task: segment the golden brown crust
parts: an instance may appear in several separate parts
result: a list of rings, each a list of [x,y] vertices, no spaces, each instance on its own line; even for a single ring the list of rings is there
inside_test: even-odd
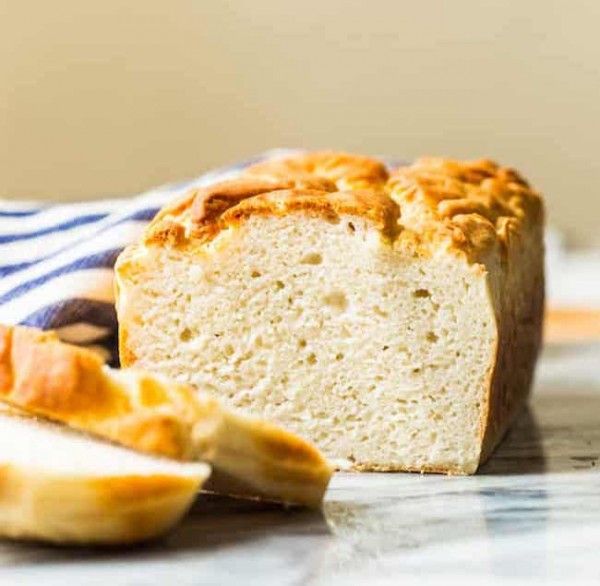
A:
[[[273,160],[257,164],[246,170],[245,175],[253,175],[270,176],[282,179],[291,179],[312,178],[328,181],[335,185],[335,189],[327,189],[327,191],[372,188],[382,187],[388,179],[388,172],[385,166],[381,162],[371,158],[363,156],[330,151],[320,151],[301,154],[291,157]]]
[[[481,462],[485,461],[503,437],[527,399],[531,390],[535,365],[542,341],[545,290],[544,279],[543,207],[539,200],[527,209],[519,208],[521,212],[528,215],[505,219],[499,224],[502,235],[502,254],[497,262],[486,267],[489,293],[495,312],[497,332],[496,356],[490,372],[490,384],[484,404],[484,412],[481,423],[481,433],[483,440]]]
[[[246,200],[226,211],[221,218],[226,225],[234,225],[251,216],[258,215],[283,215],[299,211],[303,211],[310,215],[318,215],[334,222],[339,221],[340,214],[362,216],[369,220],[384,234],[390,238],[394,238],[398,230],[399,207],[381,192],[366,190],[328,193],[326,198],[323,192],[312,190],[286,190],[262,194]]]
[[[109,545],[138,543],[156,538],[172,528],[189,508],[211,469],[203,464],[187,465],[177,470],[161,472],[156,462],[149,461],[148,473],[139,473],[125,465],[123,474],[103,471],[102,464],[93,473],[26,464],[17,460],[0,464],[0,536],[24,540],[34,540],[73,545]],[[35,447],[42,455],[57,448],[52,443],[58,426],[27,416],[25,412],[0,404],[0,424],[5,428],[9,421],[21,421],[42,435],[31,436],[44,444]],[[113,456],[118,459],[120,455],[116,450]],[[80,441],[77,434],[73,434],[75,440]],[[24,436],[20,435],[18,441],[24,441]],[[58,435],[64,439],[63,431]]]
[[[90,484],[96,488],[108,505],[134,503],[143,498],[163,498],[186,488],[193,480],[187,478],[171,476],[163,474],[155,474],[147,476],[123,476],[108,478],[100,478],[92,480]]]
[[[158,475],[119,477],[81,477],[24,470],[14,466],[2,466],[0,470],[0,537],[18,540],[35,541],[74,546],[103,546],[126,545],[147,542],[163,535],[173,528],[190,507],[207,474],[196,478],[182,478]]]
[[[535,191],[512,169],[499,167],[496,163],[485,159],[471,162],[462,162],[439,158],[421,158],[411,165],[397,169],[392,175],[388,184],[391,195],[400,205],[404,222],[414,231],[424,235],[436,245],[442,240],[448,239],[452,247],[465,253],[471,261],[484,261],[492,250],[505,255],[509,230],[522,231],[529,225],[541,224],[543,220],[543,207],[540,195]]]
[[[542,222],[543,209],[540,196],[513,170],[486,160],[463,162],[440,158],[425,158],[389,173],[381,162],[367,157],[331,152],[314,152],[266,162],[248,168],[236,179],[221,182],[193,192],[163,210],[147,229],[144,242],[149,245],[182,246],[190,242],[211,240],[223,229],[255,215],[280,215],[297,212],[320,215],[332,221],[341,214],[355,215],[374,222],[386,237],[417,254],[429,254],[440,246],[465,254],[470,262],[484,262],[492,254],[504,254],[509,233],[522,231],[527,224]]]
[[[100,433],[112,439],[118,434],[125,445],[159,455],[181,459],[188,457],[191,449],[190,439],[192,423],[189,412],[189,405],[194,403],[194,396],[186,397],[186,388],[174,384],[170,395],[165,397],[159,412],[156,404],[150,409],[138,404],[123,386],[116,384],[104,374],[102,361],[91,351],[62,343],[54,333],[23,327],[0,326],[0,398],[11,404],[49,418],[68,422],[75,427]]]
[[[126,368],[134,366],[138,359],[135,353],[131,349],[128,340],[128,336],[129,336],[126,324],[120,322],[119,326],[118,339],[119,360],[122,368]],[[118,291],[116,295],[118,302],[119,296]]]
[[[50,412],[66,410],[73,414],[85,412],[92,407],[101,415],[118,408],[118,398],[106,392],[99,383],[98,373],[102,366],[102,361],[96,354],[90,351],[62,345],[54,333],[23,327],[13,328],[0,325],[0,396],[10,396],[13,402],[25,408],[32,404]],[[78,391],[83,387],[89,387],[89,391],[83,394]]]

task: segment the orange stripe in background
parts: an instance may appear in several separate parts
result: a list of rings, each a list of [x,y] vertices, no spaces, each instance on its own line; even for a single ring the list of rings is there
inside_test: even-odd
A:
[[[600,341],[600,309],[594,310],[589,310],[577,308],[551,308],[546,311],[544,330],[544,339],[545,343],[560,343],[592,341],[596,340]]]

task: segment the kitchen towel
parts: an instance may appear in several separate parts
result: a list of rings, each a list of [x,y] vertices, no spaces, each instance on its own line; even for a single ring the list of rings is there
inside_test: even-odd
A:
[[[117,319],[114,307],[113,266],[120,251],[136,238],[161,207],[189,190],[232,177],[251,164],[297,152],[289,149],[278,149],[267,152],[248,160],[207,173],[193,180],[156,189],[135,197],[81,203],[52,205],[6,201],[0,201],[0,324],[18,324],[56,330],[64,341],[92,347],[100,352],[112,364],[116,364]]]

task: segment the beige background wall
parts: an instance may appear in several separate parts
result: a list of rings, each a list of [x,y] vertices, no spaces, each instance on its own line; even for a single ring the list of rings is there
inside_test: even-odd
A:
[[[333,147],[376,154],[389,153],[411,158],[420,154],[441,154],[463,157],[491,156],[521,169],[547,193],[552,221],[580,243],[600,243],[596,228],[600,214],[600,63],[600,2],[580,0],[457,0],[453,1],[279,0],[107,0],[93,2],[72,0],[0,0],[0,197],[73,199],[133,193],[162,182],[196,174],[207,168],[275,146]]]

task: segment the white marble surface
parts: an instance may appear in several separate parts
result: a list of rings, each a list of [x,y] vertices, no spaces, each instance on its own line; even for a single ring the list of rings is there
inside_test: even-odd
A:
[[[600,582],[600,345],[552,347],[545,350],[530,408],[496,454],[477,476],[464,478],[399,474],[340,474],[334,479],[323,513],[282,510],[276,507],[212,498],[200,498],[192,515],[168,539],[152,546],[123,551],[85,551],[0,543],[0,584],[262,584],[390,584],[418,578],[420,583],[532,583]]]

